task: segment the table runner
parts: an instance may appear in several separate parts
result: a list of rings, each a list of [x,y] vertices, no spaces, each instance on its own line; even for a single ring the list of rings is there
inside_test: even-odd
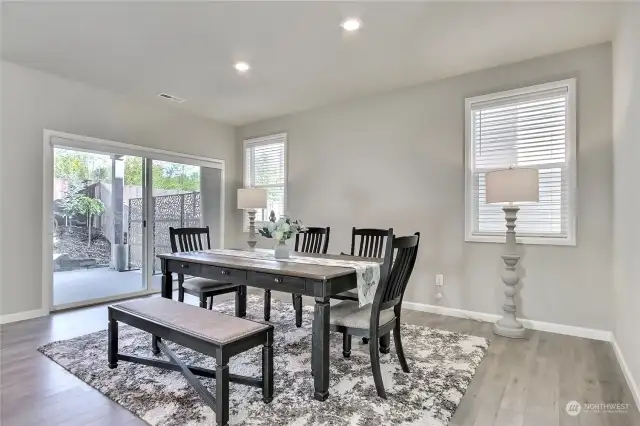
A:
[[[285,260],[275,259],[273,252],[265,251],[250,251],[226,249],[210,249],[202,252],[221,255],[263,260],[275,260],[294,263],[351,268],[355,270],[357,278],[358,301],[360,307],[364,306],[373,302],[380,277],[380,263],[375,262],[309,257],[303,254],[294,252],[290,253],[290,258]]]

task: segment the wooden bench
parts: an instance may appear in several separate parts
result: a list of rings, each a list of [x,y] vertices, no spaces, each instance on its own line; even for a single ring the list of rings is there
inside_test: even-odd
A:
[[[270,403],[273,397],[273,326],[204,309],[164,298],[147,298],[109,306],[108,353],[109,368],[117,368],[117,361],[127,361],[180,372],[208,406],[216,413],[217,424],[221,426],[229,424],[229,381],[256,387],[262,388],[263,402]],[[118,353],[118,321],[152,334],[152,350],[155,355],[163,353],[172,361],[140,357]],[[262,344],[262,378],[255,378],[230,374],[228,363],[230,357]],[[162,340],[168,340],[188,348],[216,358],[216,370],[185,365]],[[215,397],[210,393],[195,376],[202,376],[216,379]]]

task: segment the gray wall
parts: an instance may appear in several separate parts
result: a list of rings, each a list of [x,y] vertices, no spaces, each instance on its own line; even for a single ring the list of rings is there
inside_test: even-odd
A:
[[[521,316],[536,320],[608,330],[613,329],[611,260],[612,176],[612,90],[611,45],[609,43],[433,82],[243,126],[237,132],[237,169],[241,166],[241,140],[283,131],[288,133],[288,212],[309,225],[332,226],[330,252],[337,253],[349,249],[351,227],[393,227],[398,235],[420,231],[422,235],[419,259],[405,300],[435,305],[434,290],[435,274],[444,273],[446,299],[442,304],[457,308],[500,314],[504,288],[500,280],[502,244],[464,243],[464,101],[466,97],[573,77],[578,78],[578,165],[579,207],[577,247],[543,246],[521,246],[523,274]]]
[[[226,228],[231,230],[239,228],[241,222],[236,223],[235,189],[242,184],[239,170],[235,170],[238,152],[235,148],[233,127],[183,113],[150,100],[144,103],[99,89],[3,61],[1,72],[2,97],[1,102],[1,149],[0,180],[4,183],[13,182],[3,186],[0,196],[0,213],[3,219],[0,226],[2,256],[1,261],[2,281],[0,285],[0,314],[4,315],[13,313],[40,309],[42,302],[42,266],[41,255],[43,243],[42,215],[43,207],[43,128],[150,147],[227,160],[227,219]]]
[[[640,72],[640,5],[627,5],[620,17],[618,31],[614,43],[613,65],[614,73],[614,161],[615,170],[614,181],[615,186],[614,249],[615,302],[615,336],[621,350],[637,386],[640,381],[640,333],[638,329],[640,322],[640,270],[638,266],[640,259],[640,224],[638,220],[640,209],[640,190],[638,186],[640,179]]]

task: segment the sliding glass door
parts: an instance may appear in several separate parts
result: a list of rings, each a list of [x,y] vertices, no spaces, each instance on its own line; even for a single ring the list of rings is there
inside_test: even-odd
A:
[[[161,266],[156,255],[171,251],[169,228],[209,226],[212,247],[221,247],[223,229],[222,196],[223,167],[219,163],[177,154],[148,152],[142,148],[137,156],[134,148],[120,144],[114,148],[75,141],[66,140],[52,141],[53,159],[53,194],[51,207],[53,248],[53,272],[51,306],[54,310],[161,291]]]
[[[143,206],[139,201],[143,193],[144,159],[139,157],[83,151],[75,149],[54,148],[53,229],[53,306],[70,306],[88,301],[110,298],[145,291],[146,285],[142,268],[143,248],[141,244],[131,244],[131,234],[136,241],[142,233],[142,221],[136,219],[143,216]]]

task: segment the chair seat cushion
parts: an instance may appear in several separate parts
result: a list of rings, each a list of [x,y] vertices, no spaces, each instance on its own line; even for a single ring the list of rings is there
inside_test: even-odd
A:
[[[370,304],[359,308],[359,303],[355,301],[344,301],[330,307],[330,325],[342,326],[352,328],[365,329],[369,329],[372,305]],[[395,318],[395,314],[392,308],[380,312],[379,325],[381,326],[391,321]]]
[[[223,344],[261,332],[272,327],[270,325],[207,310],[194,306],[164,298],[152,297],[112,305],[110,308],[137,315],[145,319],[214,343]]]
[[[218,281],[204,278],[194,277],[184,281],[183,286],[184,290],[201,293],[202,292],[230,289],[237,287],[237,285],[222,281]]]

